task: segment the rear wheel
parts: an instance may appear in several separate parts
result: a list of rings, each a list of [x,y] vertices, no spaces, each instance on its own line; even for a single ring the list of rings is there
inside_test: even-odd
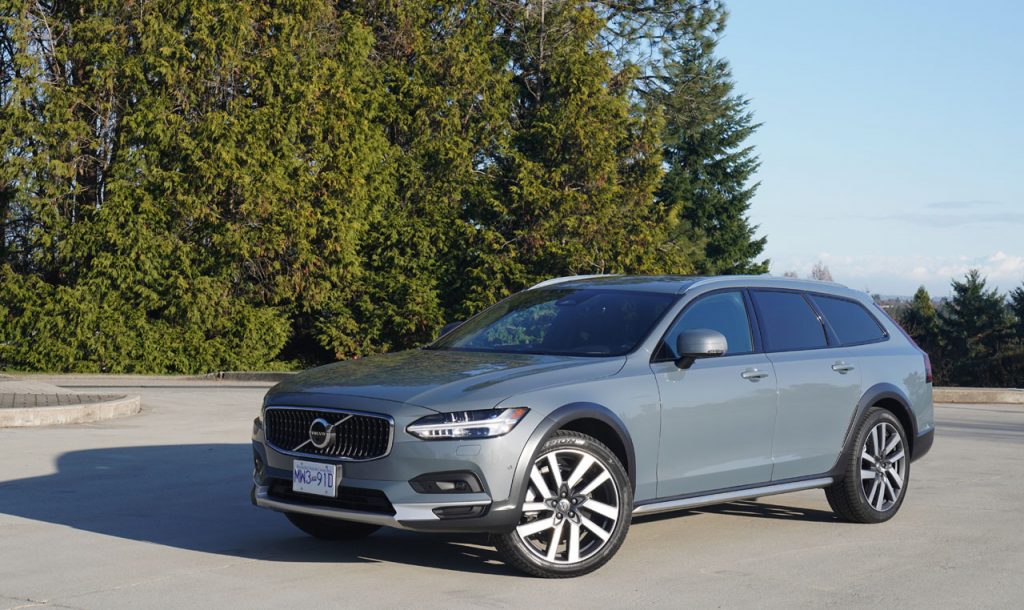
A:
[[[328,518],[298,513],[284,513],[288,520],[299,529],[309,535],[319,539],[332,541],[355,540],[365,538],[378,530],[381,526]]]
[[[595,570],[611,559],[624,540],[629,528],[633,504],[633,493],[624,468],[614,454],[604,445],[592,437],[573,431],[559,431],[538,450],[531,469],[520,522],[514,531],[497,537],[496,545],[509,564],[532,575],[551,578],[579,576]]]
[[[845,472],[841,480],[826,489],[826,496],[834,512],[841,518],[847,521],[862,523],[876,523],[883,522],[893,517],[902,505],[909,480],[910,469],[909,448],[905,431],[898,419],[889,411],[876,407],[869,410],[860,425],[850,449],[845,456]]]

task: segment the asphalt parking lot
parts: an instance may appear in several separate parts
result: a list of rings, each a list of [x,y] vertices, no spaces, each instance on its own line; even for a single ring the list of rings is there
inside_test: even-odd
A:
[[[421,534],[386,530],[358,543],[325,543],[305,537],[278,515],[249,505],[250,424],[268,384],[209,382],[174,384],[152,382],[146,387],[89,387],[90,392],[118,391],[143,394],[141,415],[99,423],[40,428],[0,429],[0,608],[48,606],[67,608],[218,607],[866,607],[1022,607],[1024,595],[1024,407],[944,405],[937,407],[938,434],[932,453],[913,465],[909,494],[900,514],[887,524],[869,526],[835,522],[821,491],[803,492],[635,521],[623,548],[606,568],[578,580],[550,581],[528,578],[506,567],[483,537]]]

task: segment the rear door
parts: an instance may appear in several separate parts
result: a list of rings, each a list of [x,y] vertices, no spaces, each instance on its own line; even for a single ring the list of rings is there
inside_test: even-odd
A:
[[[686,306],[666,335],[651,364],[657,382],[662,404],[657,493],[662,498],[767,482],[772,478],[771,445],[776,413],[776,385],[770,362],[760,350],[759,339],[752,329],[753,314],[742,289],[720,291],[702,295]],[[676,336],[685,329],[714,329],[727,337],[727,352],[722,356],[698,359],[688,369],[680,369],[674,362]]]
[[[751,291],[766,351],[778,380],[778,415],[776,419],[773,451],[774,467],[772,480],[776,481],[825,473],[835,464],[848,426],[862,392],[860,371],[850,351],[841,345],[814,304],[813,297],[802,292],[791,290],[760,289]]]

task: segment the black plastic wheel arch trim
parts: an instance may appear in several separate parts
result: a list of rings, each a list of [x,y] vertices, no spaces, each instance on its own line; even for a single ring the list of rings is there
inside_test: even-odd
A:
[[[538,448],[557,431],[570,422],[582,419],[593,419],[609,426],[617,435],[625,450],[626,463],[624,464],[631,487],[635,490],[635,452],[631,437],[625,425],[619,417],[607,407],[592,402],[578,402],[564,405],[553,411],[538,425],[522,452],[516,468],[510,499],[515,501],[517,508],[521,508],[521,497],[525,495],[525,488],[527,484],[529,470],[532,466],[533,458]]]
[[[837,478],[842,476],[844,465],[843,458],[856,432],[856,426],[862,419],[867,410],[882,400],[891,399],[900,405],[911,424],[911,429],[905,431],[911,446],[911,462],[923,455],[919,450],[917,442],[918,436],[916,416],[909,406],[910,402],[905,393],[895,385],[888,383],[880,383],[872,386],[865,391],[857,405],[848,425],[841,450],[834,465],[829,471],[829,475]],[[894,414],[899,420],[899,414]]]
[[[494,502],[485,516],[472,523],[466,523],[467,531],[487,531],[491,533],[505,533],[513,530],[519,522],[524,497],[534,456],[541,445],[566,424],[579,419],[593,419],[608,425],[617,435],[625,450],[627,464],[623,464],[631,487],[635,490],[635,452],[631,437],[621,419],[606,406],[588,402],[575,402],[557,408],[539,423],[524,446],[516,466],[509,496],[506,500]],[[459,525],[454,520],[439,524],[409,524],[417,528],[427,525],[427,529],[443,529],[447,531],[461,531],[451,527]]]

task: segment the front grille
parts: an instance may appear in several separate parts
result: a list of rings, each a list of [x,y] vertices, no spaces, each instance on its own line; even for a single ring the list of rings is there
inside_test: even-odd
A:
[[[323,410],[280,407],[269,407],[265,413],[265,434],[269,443],[280,450],[317,456],[362,460],[374,459],[386,455],[390,447],[392,431],[391,421],[382,416]],[[330,424],[338,424],[334,427],[335,441],[322,448],[316,447],[310,440],[310,426],[319,417]]]
[[[292,490],[290,481],[278,479],[273,479],[269,486],[268,495],[272,498],[284,501],[298,502],[308,505],[388,515],[394,515],[395,511],[385,493],[379,490],[345,486],[339,487],[337,497],[332,498],[300,493]]]

